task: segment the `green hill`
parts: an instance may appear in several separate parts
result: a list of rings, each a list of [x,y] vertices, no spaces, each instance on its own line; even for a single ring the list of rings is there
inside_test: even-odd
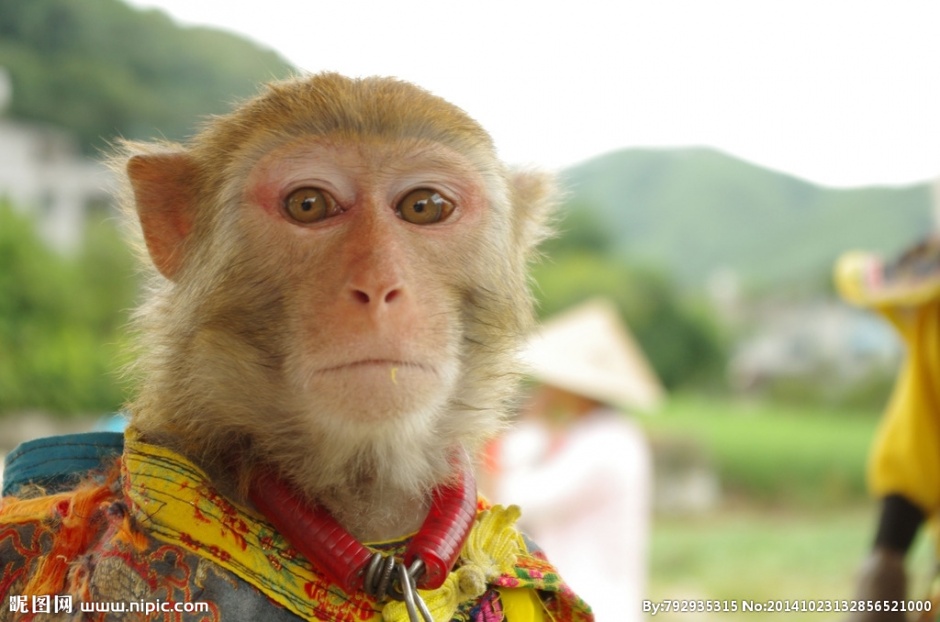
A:
[[[696,286],[716,270],[730,267],[750,286],[826,282],[832,261],[846,248],[863,248],[893,253],[924,234],[930,227],[928,187],[827,189],[706,149],[672,150],[626,150],[599,157],[567,171],[564,178],[572,191],[570,210],[591,212],[613,239],[616,253],[664,266],[686,285]],[[11,76],[14,97],[7,113],[12,117],[57,125],[75,131],[87,152],[93,152],[114,137],[180,139],[191,133],[198,118],[228,110],[231,101],[254,93],[259,83],[291,73],[291,67],[275,53],[231,34],[212,29],[180,27],[162,12],[136,10],[117,0],[0,0],[0,64]]]
[[[10,74],[14,97],[7,113],[14,118],[58,125],[76,132],[85,150],[91,152],[115,136],[149,139],[158,135],[177,140],[191,133],[197,118],[226,111],[233,100],[255,93],[258,83],[289,74],[292,68],[280,56],[237,36],[219,30],[181,27],[160,11],[138,11],[117,0],[0,0],[0,66]]]
[[[687,286],[698,287],[716,270],[727,268],[736,272],[747,287],[762,290],[775,286],[820,287],[828,281],[833,261],[843,251],[855,248],[895,253],[930,230],[930,193],[927,184],[893,188],[830,189],[762,168],[708,148],[664,150],[630,149],[601,156],[564,172],[563,179],[570,192],[569,209],[590,211],[608,230],[618,254],[663,266]]]

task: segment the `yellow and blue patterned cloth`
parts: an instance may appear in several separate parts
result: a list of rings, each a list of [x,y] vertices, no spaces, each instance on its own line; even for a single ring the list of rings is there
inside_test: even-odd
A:
[[[260,515],[220,494],[199,467],[168,449],[141,441],[133,430],[128,430],[122,455],[110,467],[65,493],[32,495],[28,486],[0,503],[0,620],[10,595],[70,595],[81,601],[209,602],[210,612],[195,614],[168,613],[166,619],[195,620],[246,620],[377,621],[408,620],[402,603],[376,603],[363,593],[347,594],[327,580]],[[540,552],[531,549],[515,527],[518,508],[491,507],[480,499],[477,520],[454,571],[440,589],[421,593],[436,619],[475,622],[562,620],[585,621],[593,619],[587,606],[566,586]],[[378,544],[375,549],[400,553],[406,542]],[[87,619],[100,620],[123,619],[116,614],[98,613]]]

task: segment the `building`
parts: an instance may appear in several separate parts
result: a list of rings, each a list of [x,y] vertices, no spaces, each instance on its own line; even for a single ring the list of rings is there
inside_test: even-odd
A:
[[[114,183],[113,176],[104,164],[82,154],[76,140],[66,131],[56,128],[21,122],[0,116],[0,201],[9,201],[16,209],[23,210],[33,216],[43,237],[51,246],[64,253],[74,251],[80,244],[91,210],[109,210]],[[0,69],[0,115],[6,108],[10,100],[10,82],[5,72]]]

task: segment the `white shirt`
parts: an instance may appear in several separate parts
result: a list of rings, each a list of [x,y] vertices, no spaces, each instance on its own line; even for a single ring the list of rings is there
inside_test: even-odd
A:
[[[496,503],[517,503],[522,509],[521,528],[544,550],[563,578],[593,609],[598,622],[621,622],[641,619],[641,605],[647,577],[647,548],[650,518],[652,468],[649,448],[641,429],[626,416],[613,410],[599,409],[574,422],[560,438],[538,421],[524,421],[506,434],[500,446],[498,459],[501,469],[494,493]]]

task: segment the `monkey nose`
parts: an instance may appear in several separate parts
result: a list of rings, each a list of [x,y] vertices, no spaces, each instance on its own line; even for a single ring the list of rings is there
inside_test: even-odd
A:
[[[352,290],[353,299],[358,302],[364,305],[377,304],[375,305],[390,304],[401,295],[403,289],[399,286],[393,286],[369,288],[361,287],[353,287]]]
[[[354,308],[367,309],[371,311],[377,311],[386,307],[406,295],[406,281],[400,271],[396,267],[385,262],[380,263],[373,258],[368,265],[355,265],[351,266],[346,278],[345,285],[346,295]]]

